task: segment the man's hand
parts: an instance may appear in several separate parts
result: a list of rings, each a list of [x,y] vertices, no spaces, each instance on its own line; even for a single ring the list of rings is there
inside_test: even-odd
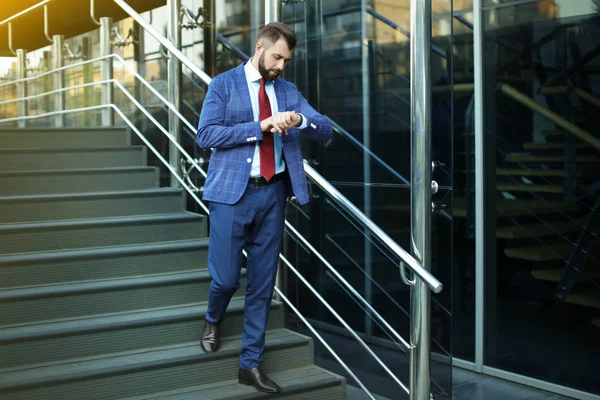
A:
[[[261,130],[264,132],[278,133],[280,135],[283,133],[288,134],[288,129],[297,126],[301,121],[302,116],[293,111],[287,111],[285,112],[281,112],[262,121],[261,122]]]

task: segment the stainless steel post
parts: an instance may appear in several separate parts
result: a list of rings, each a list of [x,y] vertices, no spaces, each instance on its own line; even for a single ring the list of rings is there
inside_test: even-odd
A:
[[[108,17],[102,17],[100,20],[100,55],[105,56],[113,54],[112,36],[111,32],[112,28],[112,18]],[[112,83],[102,84],[101,93],[101,101],[103,105],[114,104],[114,87]],[[108,80],[113,79],[113,60],[109,58],[102,61],[101,68],[101,74],[102,80]],[[106,108],[102,110],[102,126],[114,126],[114,111],[110,108]]]
[[[86,107],[96,105],[93,100],[94,94],[94,88],[92,86],[84,88],[83,93],[82,104]],[[89,59],[93,59],[92,52],[92,38],[89,36],[83,36],[81,40],[82,51]],[[94,66],[91,64],[87,64],[82,67],[83,71],[83,79],[84,83],[89,83],[93,82],[94,72]],[[93,126],[95,122],[92,113],[86,112],[83,119],[85,126]]]
[[[23,49],[17,49],[17,79],[24,79],[27,77],[26,62],[26,51]],[[19,117],[23,117],[27,116],[28,112],[27,101],[24,100],[18,103],[18,113]],[[19,82],[17,87],[18,97],[21,98],[27,97],[27,82]],[[18,120],[18,127],[22,128],[26,127],[26,120]]]
[[[217,42],[216,35],[216,7],[215,0],[204,0],[204,10],[207,16],[208,21],[206,21],[203,29],[204,51],[204,69],[206,73],[212,77],[216,75],[216,46]]]
[[[146,74],[145,58],[145,32],[142,26],[138,23],[134,21],[134,29],[137,35],[137,43],[134,43],[134,59],[136,63],[137,73],[141,76],[145,78]],[[144,107],[148,107],[147,95],[146,89],[142,83],[136,80],[135,87],[135,94],[137,99]],[[147,130],[149,121],[147,117],[140,111],[138,109],[138,120],[141,121],[141,126],[144,132]]]
[[[53,59],[52,66],[53,70],[64,66],[64,35],[53,35],[52,55]],[[64,111],[66,104],[66,92],[60,92],[55,95],[54,111]],[[61,89],[65,87],[65,76],[64,71],[59,71],[54,74],[54,89]],[[59,114],[55,116],[55,127],[63,127],[66,125],[65,120],[65,114]]]
[[[281,0],[265,0],[265,25],[269,23],[274,22],[281,21]]]
[[[411,0],[410,9],[410,29],[411,33],[410,46],[411,104],[411,245],[413,254],[426,270],[431,270],[431,215],[432,211],[431,198],[431,84],[430,65],[431,43],[431,0]],[[410,342],[414,348],[410,371],[410,400],[430,400],[430,290],[424,282],[417,278],[411,293],[411,323]]]
[[[168,101],[173,104],[177,110],[181,110],[182,100],[182,69],[181,62],[171,54],[168,60]],[[181,50],[182,46],[180,20],[181,0],[167,0],[168,16],[168,38],[176,49]],[[180,141],[181,122],[174,112],[169,111],[169,132],[178,144]],[[176,147],[170,142],[170,164],[175,170],[180,171],[180,159],[181,155]],[[179,181],[171,174],[171,187],[180,187]]]

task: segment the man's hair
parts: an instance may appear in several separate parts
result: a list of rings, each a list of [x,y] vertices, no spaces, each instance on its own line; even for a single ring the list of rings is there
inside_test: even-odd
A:
[[[262,42],[269,47],[277,42],[279,39],[284,38],[287,43],[289,49],[294,50],[297,41],[296,36],[294,32],[290,27],[283,23],[279,22],[274,22],[266,25],[261,28],[257,35],[257,42]]]

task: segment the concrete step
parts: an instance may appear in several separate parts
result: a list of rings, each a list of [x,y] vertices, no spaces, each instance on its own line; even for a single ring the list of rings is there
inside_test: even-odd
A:
[[[38,285],[64,284],[86,280],[95,280],[125,278],[146,274],[157,274],[195,271],[207,269],[208,240],[189,239],[178,241],[145,243],[107,247],[21,254],[0,256],[0,290]]]
[[[42,129],[38,128],[22,129],[0,129],[0,149],[37,149],[41,148],[50,149],[85,148],[109,147],[120,146],[127,146],[131,144],[131,135],[127,129],[123,128],[92,128],[88,129],[76,128],[54,128]]]
[[[126,278],[84,281],[8,289],[0,291],[0,313],[3,325],[28,324],[40,321],[76,318],[97,314],[126,312],[150,308],[174,306],[208,301],[208,296],[211,279],[207,270],[186,272],[134,276]],[[242,280],[241,292],[245,292],[245,280]]]
[[[7,224],[0,226],[0,255],[53,251],[145,243],[162,242],[195,238],[199,239],[207,237],[205,216],[184,212],[182,213],[94,219],[86,220],[70,220],[16,224]]]
[[[347,400],[344,385],[344,378],[315,366],[309,366],[290,370],[272,372],[269,376],[281,387],[282,392],[276,396],[288,400]],[[149,395],[130,397],[122,400],[139,400],[148,399],[157,400],[161,399],[184,400],[211,399],[215,400],[226,399],[265,399],[274,397],[269,394],[258,392],[252,387],[239,384],[237,379],[226,380],[199,386],[194,386]]]
[[[122,167],[118,168],[56,170],[5,172],[0,172],[0,196],[11,196],[34,195],[113,191],[124,190],[135,190],[159,187],[159,169],[151,167]]]
[[[162,346],[139,348],[135,350],[108,353],[77,359],[65,360],[27,368],[18,367],[0,372],[2,379],[0,383],[0,397],[4,400],[11,400],[82,398],[87,400],[108,399],[136,396],[143,396],[158,392],[234,379],[237,375],[241,342],[239,337],[225,337],[218,353],[204,353],[199,344],[200,330],[197,340]],[[282,329],[267,331],[264,361],[261,365],[266,373],[278,372],[309,366],[312,362],[313,345],[310,338]]]
[[[134,167],[145,166],[147,162],[147,152],[144,146],[124,146],[119,147],[78,148],[74,149],[8,149],[0,149],[0,171],[56,170],[77,169],[85,168],[89,169],[123,167]]]
[[[185,305],[147,309],[123,313],[102,314],[83,318],[77,318],[18,325],[0,326],[0,350],[3,356],[0,362],[0,389],[6,373],[26,369],[34,369],[86,358],[103,358],[109,354],[178,345],[184,343],[194,343],[199,347],[207,307],[207,303],[191,303]],[[238,292],[228,307],[227,316],[221,326],[222,338],[240,338],[243,328],[243,320],[244,304],[243,293]],[[267,329],[275,330],[283,328],[284,320],[283,310],[280,304],[273,302]]]
[[[184,210],[185,194],[184,190],[165,188],[153,188],[149,189],[113,192],[95,192],[68,194],[56,194],[0,197],[0,224],[24,222],[59,220],[66,219],[95,218],[168,213],[172,213]]]

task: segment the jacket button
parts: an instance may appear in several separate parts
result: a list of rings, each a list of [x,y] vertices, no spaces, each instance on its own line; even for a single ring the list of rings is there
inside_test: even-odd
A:
[[[249,157],[247,160],[248,163],[251,163],[252,161],[251,157],[250,159]]]

